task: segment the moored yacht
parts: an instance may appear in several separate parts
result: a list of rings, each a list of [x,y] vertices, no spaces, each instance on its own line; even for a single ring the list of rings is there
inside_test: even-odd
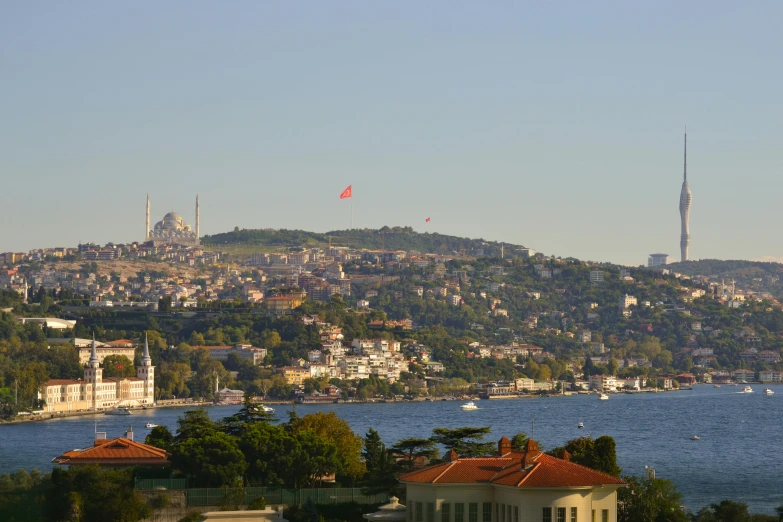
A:
[[[105,411],[106,416],[107,415],[131,415],[131,414],[130,410],[126,407],[117,407],[110,410]]]

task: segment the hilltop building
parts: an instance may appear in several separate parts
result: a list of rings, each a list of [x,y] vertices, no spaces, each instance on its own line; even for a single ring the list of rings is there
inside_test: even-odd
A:
[[[400,480],[406,487],[408,522],[440,521],[445,522],[481,521],[486,522],[514,522],[540,520],[551,522],[567,520],[581,522],[594,521],[611,522],[617,521],[617,490],[625,485],[621,479],[571,462],[567,452],[560,458],[541,453],[535,441],[530,440],[523,451],[512,450],[510,440],[504,436],[498,443],[498,454],[491,457],[461,458],[452,450],[446,457],[445,462],[401,475]]]
[[[38,399],[46,401],[43,410],[50,413],[81,411],[97,411],[121,406],[134,407],[154,404],[154,367],[150,358],[148,345],[146,337],[140,366],[136,368],[137,377],[103,378],[95,340],[93,339],[90,358],[84,371],[84,379],[75,380],[69,379],[51,379],[43,384],[38,394]]]
[[[687,180],[687,131],[685,134],[684,161],[684,179],[681,191],[679,208],[681,217],[681,238],[680,242],[681,254],[681,261],[686,262],[689,258],[689,245],[690,241],[689,222],[689,213],[692,201],[692,195]]]
[[[660,253],[655,253],[653,254],[649,254],[648,261],[648,267],[652,268],[660,266],[666,266],[669,262],[669,258],[668,254]]]
[[[150,213],[150,198],[147,194],[145,237],[145,241],[152,241],[156,243],[167,244],[173,244],[191,246],[200,246],[200,211],[198,194],[196,197],[195,210],[195,230],[178,214],[173,211],[166,214],[161,221],[155,224],[154,228],[151,228]]]

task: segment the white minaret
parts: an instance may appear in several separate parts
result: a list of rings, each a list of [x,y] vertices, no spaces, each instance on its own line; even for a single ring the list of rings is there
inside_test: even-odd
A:
[[[149,404],[154,403],[154,369],[149,352],[147,334],[145,333],[144,351],[141,360],[141,366],[137,367],[137,377],[143,381],[144,381],[144,397],[139,401],[143,404]]]
[[[684,179],[681,191],[679,208],[681,216],[681,238],[680,242],[681,252],[681,262],[689,261],[689,245],[690,241],[689,224],[689,212],[692,200],[692,196],[687,181],[687,127],[685,134],[684,163]]]
[[[150,201],[149,194],[147,194],[146,211],[146,219],[145,236],[145,241],[149,241],[150,223]]]
[[[196,246],[200,245],[200,218],[199,199],[198,194],[196,198],[195,217],[195,224]]]

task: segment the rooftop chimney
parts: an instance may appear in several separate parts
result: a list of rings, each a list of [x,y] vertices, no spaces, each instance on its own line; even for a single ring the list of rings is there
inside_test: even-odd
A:
[[[453,449],[446,454],[445,460],[448,462],[452,462],[458,460],[458,456],[457,452]]]
[[[540,453],[537,443],[531,438],[527,442],[525,449],[524,467],[526,468],[530,466],[534,463],[534,460]]]
[[[125,434],[125,438],[131,441],[135,440],[134,439],[132,427],[132,425],[127,432]]]
[[[500,456],[504,455],[511,452],[511,441],[507,437],[503,436],[498,443],[498,452]]]

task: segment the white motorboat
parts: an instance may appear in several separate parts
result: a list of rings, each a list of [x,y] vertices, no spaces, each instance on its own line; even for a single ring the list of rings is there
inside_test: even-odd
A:
[[[602,400],[608,400],[609,398],[609,396],[608,395],[604,393],[600,393],[599,395],[599,399]]]
[[[131,415],[131,414],[130,410],[126,407],[117,407],[110,410],[105,411],[105,415]]]
[[[475,404],[473,401],[470,401],[466,403],[462,405],[461,404],[461,409],[466,410],[475,410],[480,409]]]
[[[264,405],[261,406],[261,407],[264,412],[267,413],[273,413],[275,412],[274,408]]]
[[[753,389],[749,386],[744,386],[741,390],[742,393],[753,393]]]
[[[721,385],[716,384],[715,383],[714,388],[721,388]]]
[[[583,422],[579,422],[578,424],[578,428],[581,429],[585,428],[584,427],[584,423]]]
[[[152,429],[158,427],[159,425],[152,423],[147,423],[146,426],[147,429]]]
[[[690,439],[690,440],[694,440],[695,441],[700,440],[700,436],[696,435],[693,435]]]
[[[769,396],[774,395],[775,392],[771,389],[769,388],[765,388],[764,390],[764,394]]]

